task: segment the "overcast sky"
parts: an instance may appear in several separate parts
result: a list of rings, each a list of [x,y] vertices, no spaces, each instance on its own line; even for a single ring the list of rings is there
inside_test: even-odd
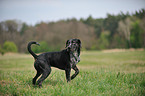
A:
[[[9,20],[13,20],[14,19],[23,21],[21,22],[26,22],[27,24],[31,24],[33,25],[39,22],[44,21],[44,22],[57,21],[61,19],[73,18],[74,17],[78,19],[82,18],[86,18],[90,15],[95,18],[105,18],[107,13],[114,14],[116,15],[122,11],[123,13],[130,12],[128,13],[133,13],[137,10],[139,10],[143,8],[145,9],[145,0],[0,0],[0,22],[2,21]]]

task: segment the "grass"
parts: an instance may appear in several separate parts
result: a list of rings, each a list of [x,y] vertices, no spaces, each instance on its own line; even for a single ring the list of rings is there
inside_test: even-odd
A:
[[[52,71],[48,78],[43,82],[43,86],[42,88],[38,88],[38,86],[33,86],[32,83],[32,78],[35,76],[36,72],[33,66],[33,64],[34,60],[33,60],[32,56],[25,54],[7,54],[3,56],[0,55],[0,95],[2,96],[9,95],[20,96],[18,95],[31,96],[29,95],[36,96],[46,95],[53,96],[99,96],[97,95],[104,96],[108,95],[119,96],[129,96],[127,95],[144,96],[145,94],[145,51],[135,51],[113,52],[105,52],[91,51],[81,52],[81,61],[78,65],[80,72],[78,76],[73,80],[69,83],[66,83],[65,74],[65,72],[61,70],[55,69],[57,68],[52,68]],[[75,73],[74,72],[73,70],[71,74]]]

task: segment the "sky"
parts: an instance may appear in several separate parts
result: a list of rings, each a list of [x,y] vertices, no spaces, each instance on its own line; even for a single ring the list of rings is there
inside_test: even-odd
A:
[[[127,12],[132,13],[139,10],[143,8],[145,9],[145,0],[0,0],[0,22],[7,20],[20,20],[21,22],[25,22],[30,25],[34,25],[42,21],[45,22],[58,21],[58,20],[75,18],[79,20],[80,18],[84,18],[85,19],[89,16],[91,15],[94,18],[105,18],[107,15],[107,13],[116,15],[120,13],[120,12],[127,13]]]

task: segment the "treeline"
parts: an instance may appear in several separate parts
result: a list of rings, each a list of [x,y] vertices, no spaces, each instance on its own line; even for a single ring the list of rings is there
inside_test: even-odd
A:
[[[25,23],[15,20],[9,20],[2,22],[0,22],[0,50],[5,50],[4,44],[7,42],[13,42],[16,46],[18,50],[18,52],[27,52],[27,43],[30,41],[36,41],[40,42],[42,46],[33,48],[34,52],[51,51],[55,51],[60,50],[65,48],[65,41],[71,38],[79,38],[82,42],[82,49],[85,50],[100,50],[104,49],[121,48],[144,48],[145,46],[145,9],[140,9],[142,10],[136,11],[137,12],[131,14],[129,13],[125,13],[121,12],[117,15],[107,14],[107,18],[94,18],[90,15],[87,19],[82,18],[78,20],[74,18],[65,20],[61,20],[56,22],[42,22],[37,24],[33,26],[28,25]]]

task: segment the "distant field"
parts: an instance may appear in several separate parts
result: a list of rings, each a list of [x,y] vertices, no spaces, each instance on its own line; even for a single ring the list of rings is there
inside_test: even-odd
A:
[[[43,82],[43,86],[41,89],[32,85],[32,78],[35,76],[36,72],[33,66],[34,59],[33,59],[31,55],[25,54],[9,54],[3,55],[5,56],[0,55],[0,95],[4,96],[7,95],[24,95],[28,96],[32,95],[37,96],[45,95],[50,96],[92,96],[104,95],[127,96],[133,95],[137,96],[141,96],[145,95],[145,51],[141,50],[137,51],[131,51],[127,50],[129,51],[102,51],[104,52],[98,51],[85,51],[81,53],[81,62],[77,65],[80,70],[80,71],[79,75],[73,80],[69,83],[66,83],[65,74],[65,72],[61,70],[55,69],[57,68],[52,68],[52,71],[49,77]]]

